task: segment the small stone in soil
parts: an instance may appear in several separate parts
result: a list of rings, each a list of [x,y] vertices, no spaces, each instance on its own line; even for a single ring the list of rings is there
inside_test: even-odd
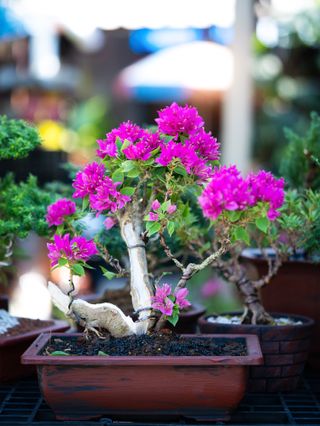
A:
[[[244,338],[205,338],[197,337],[187,338],[182,336],[166,333],[160,333],[151,335],[131,336],[120,338],[115,338],[108,336],[104,339],[93,338],[85,341],[84,337],[66,336],[62,336],[58,339],[53,337],[42,351],[42,355],[49,355],[57,351],[66,353],[76,356],[94,356],[103,353],[109,356],[213,356],[242,356],[247,355],[246,344]]]

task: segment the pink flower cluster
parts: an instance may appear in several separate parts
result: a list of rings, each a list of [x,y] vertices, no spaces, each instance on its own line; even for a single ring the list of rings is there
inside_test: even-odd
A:
[[[139,127],[139,126],[128,121],[128,122],[123,123],[117,128],[108,133],[105,140],[98,140],[99,149],[97,151],[97,155],[103,159],[106,157],[116,157],[118,154],[118,149],[116,143],[117,139],[122,143],[126,141],[130,142],[129,146],[123,149],[123,154],[130,160],[140,160],[145,161],[149,159],[153,150],[159,147],[162,143],[158,133],[152,133]]]
[[[172,141],[169,141],[167,145],[162,146],[160,156],[156,160],[157,163],[163,166],[166,166],[172,162],[175,158],[180,160],[182,164],[186,169],[187,173],[196,175],[199,179],[204,181],[210,178],[212,171],[211,166],[206,165],[206,161],[198,156],[194,147],[190,145],[186,145]]]
[[[107,211],[115,212],[116,211],[123,208],[127,202],[131,200],[130,196],[122,194],[117,190],[117,186],[121,185],[121,182],[114,183],[109,177],[105,176],[105,177],[101,184],[96,188],[96,192],[94,194],[90,194],[89,200],[91,208],[99,213]]]
[[[159,127],[159,131],[174,138],[166,144],[162,144],[160,155],[156,160],[157,163],[163,166],[170,164],[175,159],[179,159],[187,172],[198,177],[200,181],[205,181],[209,179],[212,173],[212,168],[206,162],[218,160],[220,155],[219,148],[219,144],[216,139],[212,137],[211,133],[206,133],[203,127],[204,123],[202,118],[199,115],[196,108],[187,106],[182,107],[173,102],[173,104],[159,111],[159,117],[155,120]],[[181,142],[175,142],[181,135],[187,139]]]
[[[105,169],[104,165],[94,162],[88,164],[82,171],[78,172],[72,186],[76,189],[73,195],[74,198],[82,198],[95,192],[96,188],[103,182],[104,177]]]
[[[47,211],[46,220],[49,226],[49,227],[54,226],[58,226],[62,224],[66,216],[68,216],[74,214],[76,210],[76,204],[72,201],[65,198],[63,198],[58,200],[54,203],[48,206]]]
[[[172,294],[172,290],[170,284],[165,283],[161,286],[156,287],[155,296],[152,297],[152,308],[160,311],[163,315],[171,316],[173,312],[174,306],[176,306],[180,309],[186,308],[192,304],[186,299],[189,292],[187,288],[180,289],[174,294]]]
[[[159,217],[159,214],[156,212],[160,209],[161,205],[159,201],[158,200],[154,200],[151,206],[151,209],[154,211],[149,213],[149,220],[152,221],[158,221]],[[172,214],[176,212],[177,208],[178,207],[174,204],[170,204],[167,208],[166,212],[171,215]]]
[[[196,132],[196,131],[205,124],[202,118],[198,113],[197,108],[188,106],[183,107],[173,102],[170,106],[164,108],[157,113],[159,117],[155,120],[158,125],[160,133],[167,135],[173,136],[176,140],[180,134],[189,135]]]
[[[135,144],[131,144],[126,148],[122,150],[127,159],[132,160],[140,160],[144,161],[148,160],[151,156],[152,151],[156,149],[163,144],[161,140],[158,133],[149,133],[148,131],[144,131],[144,133],[140,140]]]
[[[225,210],[243,210],[253,206],[260,201],[269,203],[268,218],[273,221],[280,213],[276,210],[281,207],[284,201],[284,180],[274,178],[272,174],[268,172],[262,171],[256,174],[250,174],[247,178],[243,178],[235,166],[225,167],[215,168],[211,180],[199,198],[199,203],[202,208],[204,216],[214,220]]]
[[[121,194],[117,189],[121,182],[114,183],[109,177],[104,175],[105,169],[104,165],[94,162],[87,165],[82,171],[78,172],[74,181],[73,186],[76,190],[73,195],[74,198],[83,198],[89,194],[89,199],[90,207],[99,214],[105,211],[109,211],[114,212],[124,207],[125,204],[131,200],[129,196]]]
[[[81,236],[77,236],[71,239],[69,234],[61,235],[55,234],[53,238],[54,243],[48,243],[47,245],[49,252],[48,258],[50,258],[52,268],[58,264],[60,258],[66,259],[70,262],[77,261],[81,260],[85,262],[92,256],[99,253],[95,244],[92,240],[88,240]]]
[[[269,203],[269,209],[267,213],[269,220],[275,220],[280,214],[277,209],[281,208],[284,202],[285,195],[284,190],[285,182],[283,178],[277,179],[272,175],[272,173],[262,170],[255,174],[250,174],[248,178],[250,185],[251,191],[255,199],[255,200],[264,202]]]
[[[132,143],[136,142],[139,139],[144,135],[145,131],[137,125],[131,122],[132,121],[128,121],[121,124],[118,128],[114,129],[106,135],[106,139],[102,140],[97,140],[99,147],[97,151],[98,156],[103,159],[107,156],[114,157],[116,156],[118,152],[116,144],[117,137],[123,143],[125,139]]]

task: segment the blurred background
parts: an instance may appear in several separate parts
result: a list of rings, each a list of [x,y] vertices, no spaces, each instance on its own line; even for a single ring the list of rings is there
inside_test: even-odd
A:
[[[61,165],[70,161],[79,166],[92,159],[96,146],[96,140],[121,122],[130,119],[141,125],[152,124],[157,110],[173,101],[195,105],[206,121],[206,130],[211,130],[221,143],[223,162],[236,164],[243,172],[263,166],[277,174],[284,143],[283,126],[291,127],[298,132],[305,132],[311,110],[320,111],[320,93],[320,2],[316,0],[199,0],[163,0],[159,2],[144,0],[66,0],[1,0],[0,5],[0,113],[13,118],[23,118],[36,124],[42,137],[42,146],[27,159],[1,163],[0,176],[12,170],[18,179],[25,179],[30,172],[38,177],[40,184],[56,181],[68,183],[68,172]],[[33,257],[17,265],[16,287],[28,294],[28,300],[39,299],[39,289],[45,289],[46,249],[43,241],[32,237],[22,243],[22,248]],[[195,282],[193,298],[200,300],[213,310],[226,310],[238,305],[229,286],[220,281],[208,271]],[[48,317],[48,308],[41,312],[44,302],[35,302],[38,307],[24,306],[22,301],[11,306],[13,313],[29,316]],[[100,289],[109,284],[83,283],[84,292]]]

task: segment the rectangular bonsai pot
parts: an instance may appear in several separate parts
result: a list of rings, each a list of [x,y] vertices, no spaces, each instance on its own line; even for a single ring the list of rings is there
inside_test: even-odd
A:
[[[30,375],[35,374],[35,367],[30,365],[22,365],[20,361],[21,356],[23,353],[38,336],[42,333],[52,333],[65,331],[69,329],[70,327],[68,323],[64,321],[52,321],[52,325],[36,329],[19,335],[2,337],[0,339],[0,382],[13,380]]]
[[[155,417],[183,417],[212,420],[228,418],[228,413],[235,408],[243,397],[246,387],[247,366],[261,364],[263,360],[257,335],[202,335],[198,337],[233,339],[243,338],[246,343],[247,356],[98,356],[53,356],[41,355],[42,350],[51,337],[60,337],[59,333],[52,335],[42,334],[22,356],[22,364],[37,365],[40,388],[46,401],[55,413],[57,418],[63,420],[81,420],[99,417],[103,415],[116,416],[124,419],[139,415]],[[71,334],[68,336],[81,336],[81,334]],[[185,337],[196,338],[193,334]]]

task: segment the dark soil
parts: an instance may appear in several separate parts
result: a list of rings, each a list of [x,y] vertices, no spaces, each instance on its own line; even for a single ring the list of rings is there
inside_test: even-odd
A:
[[[86,341],[84,337],[64,336],[57,338],[53,338],[43,350],[42,354],[49,355],[56,351],[62,351],[69,355],[88,356],[98,355],[119,356],[223,356],[242,356],[247,355],[245,340],[241,337],[232,339],[224,338],[205,338],[197,337],[187,338],[179,335],[175,335],[168,331],[160,334],[136,336],[132,336],[121,338],[115,338],[108,336],[104,339],[94,338]]]
[[[45,321],[36,319],[20,318],[19,319],[19,324],[9,329],[4,333],[0,335],[0,340],[2,337],[15,336],[27,333],[35,330],[53,325],[53,321]]]

